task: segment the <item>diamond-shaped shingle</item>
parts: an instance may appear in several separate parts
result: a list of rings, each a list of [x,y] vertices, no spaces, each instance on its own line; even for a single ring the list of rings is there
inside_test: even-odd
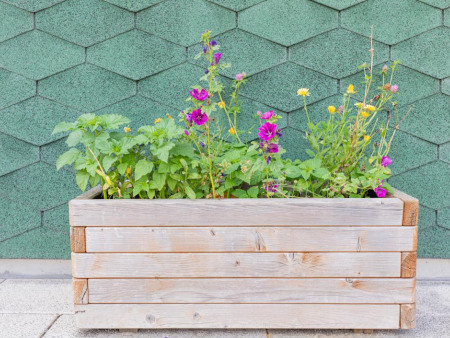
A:
[[[440,79],[450,76],[450,58],[448,54],[448,51],[450,47],[450,28],[444,27],[440,27],[435,29],[431,30],[400,43],[392,47],[392,59],[397,59],[401,60],[403,64],[407,66]]]
[[[51,135],[55,125],[61,121],[73,121],[78,117],[79,113],[75,110],[59,104],[53,101],[39,97],[34,97],[0,111],[0,131],[35,145],[43,145],[53,141],[61,137],[60,135]]]
[[[231,9],[235,11],[240,11],[246,8],[250,7],[266,0],[208,0],[210,1],[227,8]]]
[[[450,96],[439,94],[428,98],[420,100],[414,104],[413,108],[407,117],[400,124],[400,129],[428,141],[438,144],[442,144],[450,141],[450,112],[448,107],[450,107]],[[402,107],[402,111],[406,111],[409,107]]]
[[[418,232],[418,242],[420,243],[418,247],[418,253],[419,257],[440,258],[445,258],[450,257],[450,247],[448,244],[450,240],[450,230],[439,226],[435,226]]]
[[[5,0],[3,1],[12,4],[16,6],[24,9],[31,12],[36,12],[54,5],[61,2],[66,1],[64,0]]]
[[[269,69],[250,77],[248,82],[241,87],[240,93],[243,95],[287,112],[300,108],[303,104],[301,97],[297,96],[297,90],[301,87],[306,87],[310,89],[311,96],[307,98],[308,102],[312,103],[337,93],[337,81],[327,76],[290,62],[288,62]]]
[[[0,196],[13,201],[18,201],[38,210],[45,210],[68,201],[78,195],[80,192],[75,182],[75,175],[68,171],[63,170],[57,171],[55,166],[40,162],[1,177],[0,178],[0,185],[8,187],[7,192],[0,190]]]
[[[97,111],[94,113],[99,115],[104,114],[119,114],[128,117],[131,121],[130,126],[133,131],[135,131],[140,127],[144,125],[149,125],[154,123],[155,119],[160,118],[165,118],[168,113],[177,121],[178,110],[158,103],[146,98],[139,96],[134,96],[132,97]]]
[[[143,30],[184,46],[189,46],[200,41],[201,34],[207,30],[211,30],[215,35],[235,27],[236,23],[236,17],[235,13],[222,7],[206,1],[200,0],[179,0],[177,1],[167,1],[156,5],[142,12],[138,13],[137,20],[137,27]]]
[[[58,158],[58,157],[69,149],[66,143],[65,144],[66,139],[65,137],[63,138],[58,140],[51,143],[45,145],[40,148],[40,157],[41,161],[45,162],[51,165],[55,165]],[[70,169],[68,168],[70,167],[66,166],[62,168],[65,169]]]
[[[96,45],[88,49],[87,58],[88,62],[92,63],[132,79],[138,80],[178,64],[184,61],[186,55],[185,48],[169,42],[155,36],[137,30],[133,30]]]
[[[436,211],[433,209],[426,207],[425,206],[420,204],[419,207],[419,221],[418,219],[419,232],[425,229],[436,226]]]
[[[442,92],[448,95],[450,95],[450,77],[445,79],[442,82]]]
[[[311,0],[316,2],[338,10],[342,10],[346,8],[350,7],[362,2],[366,1],[368,0],[337,0],[339,1],[333,0]]]
[[[35,95],[36,89],[35,82],[27,79],[21,76],[3,69],[0,69],[0,109],[21,101]]]
[[[417,0],[422,2],[438,8],[443,9],[450,7],[450,0]]]
[[[305,160],[309,158],[309,156],[305,150],[310,148],[309,142],[305,138],[305,133],[301,131],[290,128],[284,128],[282,131],[283,135],[280,139],[280,145],[287,150],[284,156],[293,160],[298,159]]]
[[[398,65],[394,73],[393,84],[398,85],[399,89],[396,99],[400,105],[411,103],[439,92],[439,80],[404,66]],[[341,80],[340,85],[340,89],[341,93],[345,93],[349,84],[353,84],[358,92],[353,96],[362,101],[364,94],[364,72],[360,72]],[[382,80],[381,70],[382,66],[374,67],[372,86],[367,97],[371,98],[379,92],[377,88],[381,86]],[[389,79],[385,79],[385,82],[389,82]]]
[[[419,34],[440,25],[442,17],[440,10],[414,0],[390,1],[392,0],[370,0],[345,10],[341,13],[341,20],[342,26],[367,36],[371,34],[371,27],[373,25],[374,39],[389,44],[394,44]]]
[[[88,46],[111,37],[128,30],[134,28],[134,15],[127,11],[100,0],[68,0],[36,14],[36,24],[37,28],[67,40],[83,46]]]
[[[433,209],[440,209],[440,208],[449,206],[448,192],[450,189],[450,164],[441,161],[437,161],[392,177],[389,181],[391,185],[400,190],[419,199],[420,203]]]
[[[450,163],[450,142],[448,142],[448,143],[440,145],[439,148],[439,156],[440,160]]]
[[[136,12],[140,11],[146,8],[163,1],[164,0],[103,0],[110,3],[123,8],[127,9],[131,11]]]
[[[130,80],[106,70],[89,64],[78,66],[53,76],[40,82],[39,89],[39,94],[65,104],[79,109],[84,112],[92,111],[131,96],[135,94],[135,83]]]
[[[39,148],[28,143],[24,142],[6,134],[0,133],[0,176],[17,169],[38,161],[39,159]]]
[[[36,80],[44,78],[50,75],[84,62],[85,54],[84,48],[75,45],[38,30],[34,30],[6,41],[0,44],[0,65],[7,69]]]
[[[370,54],[367,50],[371,47],[369,39],[355,33],[342,29],[337,29],[322,34],[300,43],[290,48],[290,60],[297,63],[334,77],[341,78],[352,74],[358,71],[357,67],[364,62],[370,63]],[[382,43],[374,42],[374,47],[376,51],[374,62],[375,65],[385,62],[389,59],[389,47]]]
[[[262,38],[238,29],[218,35],[215,39],[220,46],[224,62],[230,62],[232,66],[223,70],[222,74],[233,78],[238,72],[245,72],[249,75],[251,75],[286,61],[286,48]],[[202,51],[203,45],[199,44],[189,48],[189,55],[192,60],[200,65],[205,66],[206,61],[202,58],[198,60],[194,60],[194,56]]]
[[[438,225],[445,228],[450,230],[450,205],[449,203],[449,207],[439,210],[438,209],[437,217],[437,221]],[[450,237],[450,233],[449,231],[449,235]]]
[[[294,0],[290,1],[268,0],[245,10],[239,13],[239,20],[238,27],[272,41],[288,46],[299,42],[338,26],[338,12],[332,9],[308,0]]]
[[[8,39],[29,30],[33,29],[33,14],[21,9],[11,5],[4,3],[0,3],[0,42]]]
[[[18,200],[14,201],[1,196],[0,197],[0,242],[2,242],[9,238],[16,236],[24,232],[41,226],[41,215],[39,210],[30,208],[28,205],[22,203]],[[0,257],[2,257],[0,252]]]

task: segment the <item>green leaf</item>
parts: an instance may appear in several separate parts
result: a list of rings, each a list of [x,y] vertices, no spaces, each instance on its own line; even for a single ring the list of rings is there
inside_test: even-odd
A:
[[[190,186],[186,185],[184,187],[185,192],[189,199],[194,199],[196,198],[196,194],[195,193]]]
[[[65,132],[72,130],[75,126],[75,124],[70,122],[59,122],[55,127],[52,133],[52,135],[55,134]]]
[[[169,152],[175,145],[173,142],[166,142],[161,146],[157,146],[153,143],[151,146],[151,150],[153,155],[158,157],[162,162],[168,162]]]
[[[118,165],[117,164],[117,169],[119,173],[119,174],[124,175],[125,175],[126,170],[128,167],[128,163],[122,163]]]
[[[73,164],[80,155],[81,153],[78,149],[74,148],[71,148],[71,149],[64,153],[57,159],[56,164],[57,170],[58,170],[65,165],[69,165]]]
[[[297,178],[301,175],[301,171],[302,172],[300,168],[294,165],[291,165],[287,167],[285,171],[288,178]]]
[[[240,164],[239,163],[235,163],[231,165],[224,171],[225,174],[229,174],[234,172],[239,168]]]
[[[259,187],[255,186],[247,190],[247,193],[250,198],[257,198],[258,196],[259,191]]]
[[[74,147],[79,144],[83,134],[83,131],[81,130],[76,130],[72,132],[71,132],[66,140],[66,144],[70,147]]]
[[[118,159],[115,157],[109,156],[105,156],[103,159],[103,169],[106,171],[108,171],[116,161]]]
[[[164,187],[165,182],[166,178],[166,174],[162,174],[154,172],[153,175],[152,179],[150,182],[150,186],[149,184],[150,189],[153,189],[161,191]]]
[[[83,191],[85,191],[90,177],[89,172],[88,174],[85,170],[81,170],[76,173],[76,182],[79,188]]]
[[[174,191],[178,182],[177,180],[176,180],[171,177],[167,177],[167,183],[169,187],[172,191]]]
[[[135,180],[139,180],[142,177],[148,174],[152,171],[154,166],[153,162],[148,162],[147,160],[143,159],[142,159],[137,162],[135,170]]]
[[[193,158],[195,155],[194,150],[191,144],[189,143],[184,142],[182,143],[178,143],[171,149],[170,154],[174,155],[175,156],[179,155],[184,156],[191,158]]]
[[[232,195],[238,198],[248,198],[247,192],[241,189],[237,189],[232,192]]]
[[[314,170],[313,174],[317,177],[325,180],[329,178],[330,177],[330,173],[327,169],[323,168],[318,168]]]
[[[117,114],[107,114],[99,116],[101,123],[105,128],[106,129],[117,129],[122,125],[124,125],[130,123],[129,119],[121,115]]]
[[[158,166],[157,171],[159,173],[170,173],[170,167],[168,163],[164,163],[164,162],[162,163]]]
[[[141,179],[134,182],[133,187],[133,194],[134,196],[138,196],[141,191],[145,191],[149,189],[148,188],[147,179],[145,178]]]

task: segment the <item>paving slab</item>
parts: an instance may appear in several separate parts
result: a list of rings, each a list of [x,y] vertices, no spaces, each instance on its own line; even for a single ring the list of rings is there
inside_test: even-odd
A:
[[[73,313],[71,280],[67,279],[44,279],[38,280],[12,279],[8,279],[0,285],[0,313],[11,313],[58,314]]]
[[[9,338],[37,338],[42,336],[51,325],[57,317],[57,315],[45,314],[0,314],[0,337]]]

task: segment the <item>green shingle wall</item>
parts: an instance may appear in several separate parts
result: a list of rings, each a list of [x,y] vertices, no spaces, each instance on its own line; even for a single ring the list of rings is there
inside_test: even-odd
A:
[[[167,113],[175,115],[184,107],[187,90],[204,73],[204,66],[192,57],[201,50],[199,35],[207,29],[213,30],[224,54],[224,60],[233,62],[233,68],[223,71],[223,78],[227,83],[238,72],[246,71],[250,81],[241,89],[243,104],[242,125],[250,127],[253,114],[258,110],[273,109],[283,116],[281,124],[284,129],[283,143],[290,156],[305,158],[305,115],[295,91],[300,87],[311,88],[310,115],[315,122],[327,116],[326,107],[331,104],[339,105],[341,94],[351,82],[361,91],[362,75],[356,67],[367,60],[369,26],[374,26],[377,72],[386,61],[402,60],[395,83],[401,88],[399,104],[404,110],[413,103],[414,109],[402,124],[392,150],[394,177],[390,180],[396,187],[419,198],[421,203],[420,219],[419,252],[422,257],[450,257],[450,0],[135,0],[0,0],[0,258],[69,258],[67,201],[79,194],[71,169],[56,171],[54,161],[65,148],[64,139],[50,135],[54,125],[61,120],[70,120],[85,112],[124,114],[133,119],[133,129]]]

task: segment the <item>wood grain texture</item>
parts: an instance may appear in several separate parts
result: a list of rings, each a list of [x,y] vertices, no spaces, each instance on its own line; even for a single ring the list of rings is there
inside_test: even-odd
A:
[[[86,245],[85,228],[83,227],[70,227],[70,231],[71,251],[74,252],[78,253],[82,253],[86,252]]]
[[[105,329],[148,328],[155,329],[184,328],[188,329],[205,328],[226,328],[230,329],[239,328],[247,329],[254,328],[267,328],[280,329],[285,328],[358,329],[394,329],[399,328],[399,305],[381,304],[376,305],[370,304],[269,304],[262,306],[258,304],[89,304],[89,305],[75,305],[75,320],[79,328],[100,328]]]
[[[415,279],[353,279],[349,278],[285,279],[274,278],[266,279],[207,279],[89,279],[89,303],[328,303],[393,304],[410,303],[414,302]]]
[[[86,229],[86,252],[145,252],[149,253],[156,252],[303,252],[313,252],[330,251],[334,252],[351,251],[360,252],[369,251],[415,251],[417,227],[252,227],[221,227],[213,228],[201,227],[197,228],[191,227],[91,227]]]
[[[411,329],[416,327],[416,307],[415,303],[411,304],[401,304],[400,307],[400,328],[403,329]]]
[[[79,278],[151,278],[164,277],[168,278],[227,277],[384,277],[400,277],[400,270],[401,252],[373,253],[360,253],[179,253],[155,253],[151,254],[137,253],[123,253],[119,254],[111,253],[72,253],[72,260],[73,276]]]
[[[418,222],[419,208],[419,201],[415,198],[404,193],[398,190],[394,189],[394,196],[402,200],[404,204],[403,213],[403,218],[402,225],[407,226],[417,226]]]
[[[416,276],[417,254],[416,252],[404,252],[401,257],[402,261],[401,266],[401,277],[404,278],[411,278]]]
[[[393,226],[402,225],[403,213],[403,202],[398,198],[376,199],[302,199],[245,199],[201,200],[177,200],[173,199],[161,200],[90,200],[76,199],[69,202],[70,225],[75,226],[280,226],[319,226],[375,226],[382,225]]]
[[[88,200],[93,199],[98,196],[103,192],[102,186],[100,185],[97,186],[91,189],[76,197],[75,199],[80,200]]]
[[[74,304],[88,304],[89,302],[89,296],[88,281],[87,279],[83,279],[73,278],[72,283],[74,298]]]

